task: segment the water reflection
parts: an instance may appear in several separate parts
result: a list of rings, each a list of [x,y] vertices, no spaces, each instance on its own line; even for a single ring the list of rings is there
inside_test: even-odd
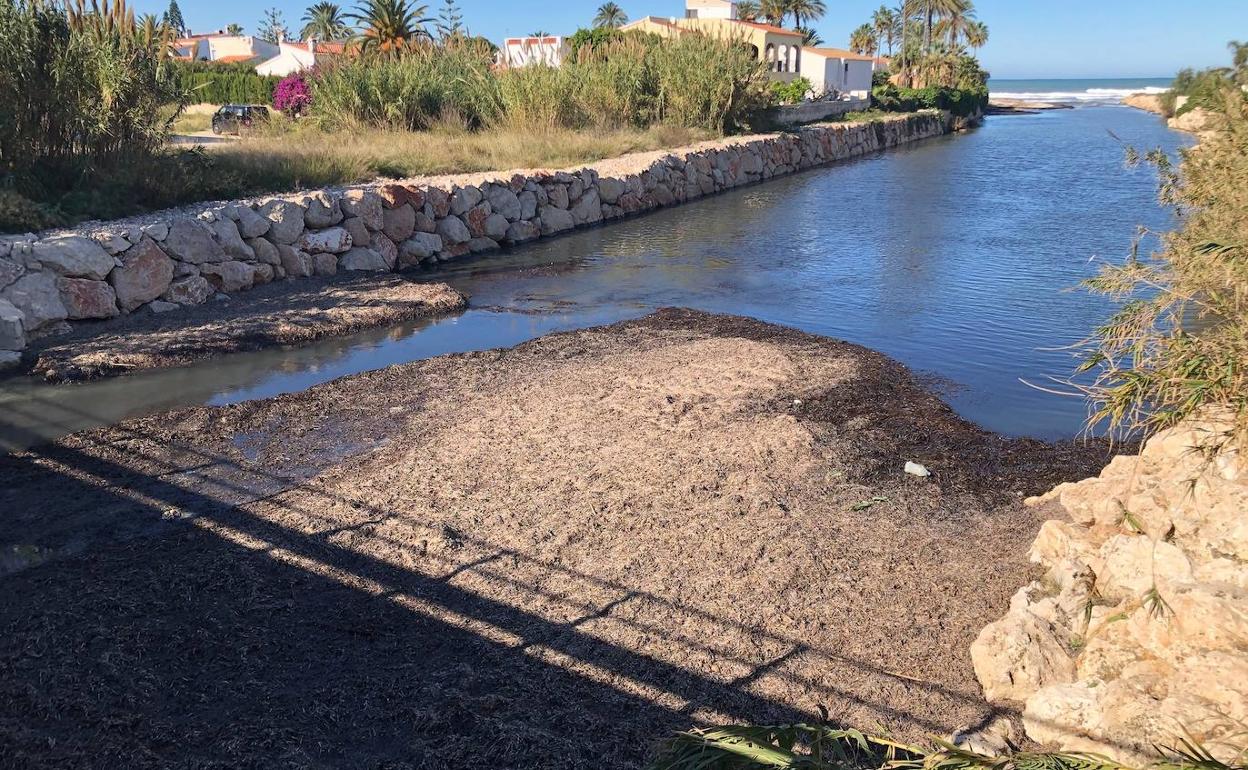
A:
[[[545,333],[634,317],[660,306],[683,306],[753,316],[874,347],[951,386],[943,395],[963,415],[1003,434],[1055,437],[1074,435],[1085,417],[1083,404],[1029,388],[1022,382],[1071,371],[1070,353],[1055,348],[1077,341],[1109,313],[1104,300],[1067,290],[1096,271],[1090,257],[1121,258],[1139,224],[1165,230],[1170,216],[1156,205],[1154,181],[1146,171],[1124,169],[1122,144],[1173,149],[1183,140],[1150,115],[1125,108],[1103,107],[991,119],[979,129],[753,187],[599,229],[581,232],[429,274],[470,294],[472,310],[453,318],[377,330],[299,348],[234,355],[183,369],[142,373],[95,383],[53,388],[33,382],[0,385],[0,414],[16,428],[0,428],[0,447],[13,447],[37,430],[43,436],[121,419],[132,414],[196,403],[222,404],[294,391],[347,374],[450,352],[511,345]]]

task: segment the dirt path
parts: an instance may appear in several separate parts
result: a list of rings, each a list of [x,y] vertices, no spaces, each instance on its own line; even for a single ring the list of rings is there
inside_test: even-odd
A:
[[[80,325],[70,334],[34,343],[29,354],[36,356],[32,372],[52,382],[92,379],[146,369],[172,367],[224,354],[301,343],[459,310],[466,306],[466,298],[445,283],[419,282],[402,276],[388,275],[341,279],[314,279],[294,285],[284,282],[272,283],[234,297],[163,314],[139,313],[109,321]]]
[[[711,721],[813,719],[824,706],[833,720],[919,738],[988,717],[966,653],[977,630],[1002,613],[1027,570],[1024,552],[1045,512],[1022,507],[1021,497],[1094,473],[1106,459],[1102,448],[1003,439],[968,425],[916,384],[900,364],[859,347],[739,318],[668,309],[634,322],[546,337],[509,350],[447,356],[334,381],[304,393],[230,407],[187,409],[81,435],[0,461],[0,508],[11,511],[3,537],[9,573],[0,588],[0,762],[21,766],[634,768],[669,731]],[[904,460],[922,461],[935,475],[926,480],[901,473]]]

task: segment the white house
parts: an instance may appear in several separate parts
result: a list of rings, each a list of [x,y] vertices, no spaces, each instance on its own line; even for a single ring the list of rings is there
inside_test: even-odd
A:
[[[867,97],[870,92],[875,64],[873,58],[841,49],[803,47],[801,51],[801,74],[811,81],[814,93],[817,97],[834,93],[851,95],[855,97]]]
[[[506,38],[498,60],[506,67],[520,67],[538,63],[558,68],[570,53],[570,45],[566,37],[560,36],[545,36],[541,37],[518,37]]]
[[[708,19],[737,19],[737,4],[728,0],[686,0],[685,18]]]
[[[278,46],[251,35],[229,35],[222,32],[192,35],[176,40],[173,45],[178,57],[183,59],[209,61],[226,63],[268,59],[278,54]]]
[[[344,43],[338,42],[317,41],[314,37],[306,42],[280,42],[276,54],[255,67],[258,74],[283,77],[299,71],[310,69],[329,57],[341,54],[344,49]]]

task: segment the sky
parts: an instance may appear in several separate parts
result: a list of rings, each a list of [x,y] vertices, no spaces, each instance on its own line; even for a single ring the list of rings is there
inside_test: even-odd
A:
[[[998,78],[1169,77],[1182,67],[1208,67],[1228,64],[1227,41],[1236,38],[1248,40],[1248,0],[975,0],[979,18],[990,27],[990,43],[979,52],[982,65]],[[600,0],[557,0],[551,3],[528,0],[457,0],[469,31],[496,41],[540,30],[556,34],[571,34],[579,27],[588,25]],[[179,0],[186,24],[194,31],[212,31],[237,22],[250,34],[256,30],[265,7],[279,8],[289,29],[297,35],[308,0]],[[828,46],[845,46],[852,29],[867,20],[882,0],[825,0],[829,12],[814,25]],[[615,0],[630,17],[683,15],[683,0]],[[136,12],[162,13],[169,0],[131,0]],[[443,0],[428,0],[430,16],[436,16]],[[346,8],[358,0],[337,0]]]

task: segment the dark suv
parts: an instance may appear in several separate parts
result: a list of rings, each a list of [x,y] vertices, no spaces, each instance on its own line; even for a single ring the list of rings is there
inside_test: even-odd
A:
[[[213,115],[211,125],[214,134],[231,133],[240,133],[244,130],[250,128],[257,122],[265,121],[269,118],[267,107],[258,105],[228,104],[220,107]]]

